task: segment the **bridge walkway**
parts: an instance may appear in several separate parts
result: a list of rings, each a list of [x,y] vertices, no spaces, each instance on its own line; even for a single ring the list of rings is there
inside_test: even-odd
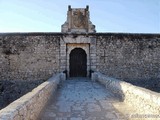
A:
[[[96,82],[92,82],[90,79],[86,78],[72,78],[70,79],[65,81],[63,84],[59,85],[58,89],[56,93],[51,100],[48,105],[42,113],[40,117],[41,120],[127,120],[127,115],[121,113],[121,111],[128,111],[131,109],[122,102],[120,102],[120,99],[112,94],[112,93],[103,86]],[[116,109],[117,106],[120,109]]]

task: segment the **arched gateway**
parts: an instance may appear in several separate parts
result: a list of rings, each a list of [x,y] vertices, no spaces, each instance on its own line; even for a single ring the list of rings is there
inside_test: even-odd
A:
[[[60,71],[63,72],[61,71],[65,72],[67,77],[90,77],[90,71],[96,71],[96,63],[97,65],[96,58],[96,36],[89,33],[96,33],[95,27],[90,20],[89,13],[89,6],[86,6],[86,8],[71,8],[71,6],[68,6],[67,19],[63,25],[61,30],[64,35],[61,39],[60,37],[60,58],[59,62],[60,66]]]
[[[76,48],[72,50],[70,54],[70,58],[69,63],[70,67],[68,68],[70,68],[70,72],[68,73],[70,73],[70,77],[86,77],[87,75],[87,55],[85,51],[81,48]]]

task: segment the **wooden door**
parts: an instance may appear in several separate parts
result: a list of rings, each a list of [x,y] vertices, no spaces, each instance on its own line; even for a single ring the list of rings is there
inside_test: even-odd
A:
[[[86,53],[83,49],[79,48],[76,48],[72,50],[70,54],[70,62],[69,60],[70,66],[70,77],[86,77],[87,73],[87,57]]]

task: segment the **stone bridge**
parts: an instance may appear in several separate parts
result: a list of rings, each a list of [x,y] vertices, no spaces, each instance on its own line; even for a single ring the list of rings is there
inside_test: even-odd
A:
[[[78,77],[65,80],[65,76],[63,73],[59,73],[37,87],[27,94],[18,99],[0,111],[0,120],[128,120],[128,119],[132,120],[137,119],[141,120],[143,119],[156,120],[160,120],[160,94],[143,88],[139,87],[133,85],[116,79],[110,78],[100,73],[96,72],[92,74],[91,79],[87,78],[80,78]]]

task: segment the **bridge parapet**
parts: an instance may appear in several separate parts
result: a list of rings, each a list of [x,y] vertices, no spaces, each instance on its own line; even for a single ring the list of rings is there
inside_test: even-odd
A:
[[[56,90],[57,86],[60,82],[61,81],[65,80],[65,76],[64,73],[60,73],[52,77],[48,80],[37,87],[30,92],[20,98],[16,100],[0,111],[0,120],[36,120],[43,109],[46,105],[50,98]]]
[[[92,79],[93,81],[97,81],[104,85],[105,85],[105,87],[110,89],[114,94],[120,97],[123,102],[125,102],[130,105],[134,107],[139,114],[152,115],[160,115],[160,93],[157,93],[147,89],[141,87],[135,86],[129,83],[112,78],[106,76],[98,72],[94,72],[93,74],[92,72]]]

